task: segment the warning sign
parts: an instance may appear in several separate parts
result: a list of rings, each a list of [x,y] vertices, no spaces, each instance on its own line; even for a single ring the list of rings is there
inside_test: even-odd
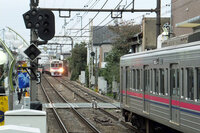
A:
[[[8,112],[8,96],[0,96],[0,126],[4,125],[4,114],[7,110]]]

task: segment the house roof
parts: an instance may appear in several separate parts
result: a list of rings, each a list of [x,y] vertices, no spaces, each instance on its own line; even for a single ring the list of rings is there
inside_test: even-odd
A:
[[[113,43],[114,42],[114,38],[118,35],[117,34],[112,32],[108,27],[109,26],[93,26],[93,45],[109,44]]]

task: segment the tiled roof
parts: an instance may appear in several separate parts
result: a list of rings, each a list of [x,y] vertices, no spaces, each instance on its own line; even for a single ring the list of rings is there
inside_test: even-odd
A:
[[[93,45],[96,45],[107,44],[105,43],[110,44],[114,42],[114,38],[118,35],[117,34],[112,32],[108,27],[109,26],[94,26],[93,29]]]

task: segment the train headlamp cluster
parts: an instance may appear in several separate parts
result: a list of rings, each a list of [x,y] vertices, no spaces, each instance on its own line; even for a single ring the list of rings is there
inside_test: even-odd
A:
[[[62,73],[64,72],[64,69],[63,68],[59,68],[59,72]]]
[[[63,68],[55,69],[51,68],[50,71],[51,72],[58,72],[63,73],[64,71],[64,69]]]

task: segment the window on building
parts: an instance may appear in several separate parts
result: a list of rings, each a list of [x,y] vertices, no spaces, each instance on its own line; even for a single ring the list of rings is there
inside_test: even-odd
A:
[[[108,52],[104,52],[104,62],[108,62],[107,61],[106,57],[108,56]]]
[[[164,85],[165,87],[164,78],[165,75],[164,74],[164,69],[160,69],[160,92],[163,96],[165,94],[165,90]]]
[[[194,100],[194,73],[193,68],[187,68],[187,89],[188,87],[187,93],[188,91],[188,96],[189,100]]]

